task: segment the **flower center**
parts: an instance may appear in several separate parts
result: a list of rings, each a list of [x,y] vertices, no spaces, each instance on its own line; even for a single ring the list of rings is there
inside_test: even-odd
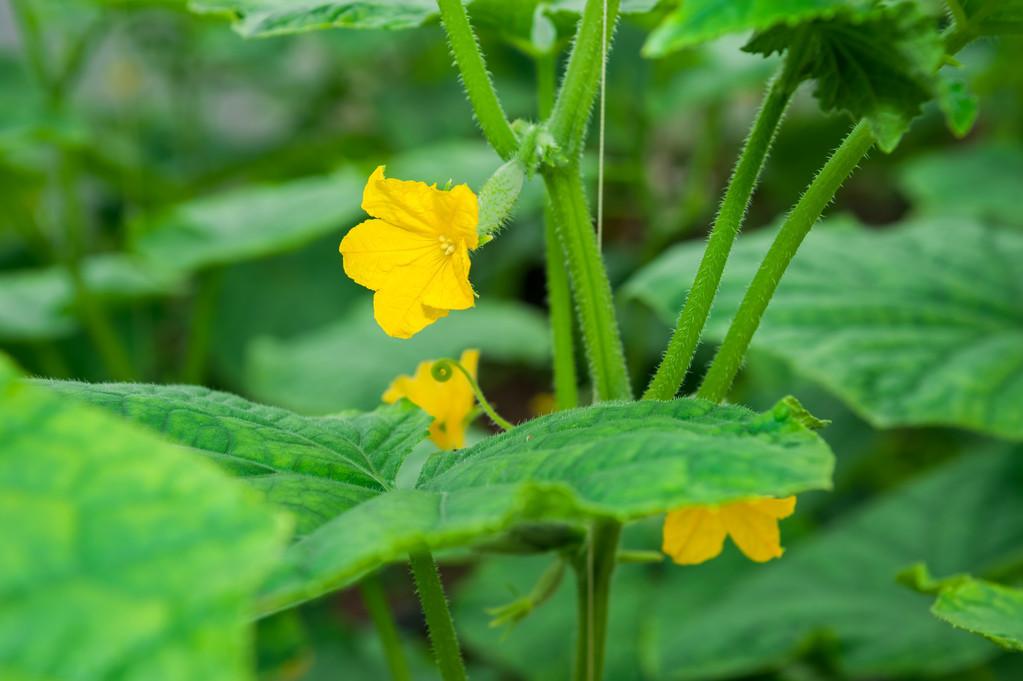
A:
[[[454,243],[451,239],[444,235],[440,235],[439,240],[440,248],[445,256],[450,256],[455,252],[456,248]]]

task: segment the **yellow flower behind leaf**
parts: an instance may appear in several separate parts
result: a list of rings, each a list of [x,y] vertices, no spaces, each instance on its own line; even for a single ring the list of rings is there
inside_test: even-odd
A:
[[[431,373],[434,362],[427,360],[419,364],[414,376],[403,375],[395,379],[383,395],[382,400],[391,404],[402,398],[408,399],[434,418],[430,428],[430,438],[441,449],[457,449],[464,445],[467,418],[474,407],[475,399],[473,389],[462,373],[456,370],[447,382],[438,382]],[[471,349],[463,352],[459,362],[475,380],[477,373],[479,350]]]
[[[664,522],[662,550],[678,564],[687,565],[699,564],[716,557],[722,552],[725,539],[727,535],[748,558],[756,562],[765,562],[783,555],[778,521],[791,515],[795,511],[796,498],[791,496],[783,499],[763,498],[717,506],[695,506],[682,508],[668,513]]]
[[[384,166],[380,166],[373,172],[364,189],[362,208],[373,217],[350,230],[339,245],[345,273],[359,284],[374,291],[374,316],[381,328],[392,337],[409,338],[450,311],[474,307],[475,295],[469,281],[470,262],[468,252],[477,248],[478,200],[470,188],[463,184],[446,191],[421,182],[387,179],[384,175]]]

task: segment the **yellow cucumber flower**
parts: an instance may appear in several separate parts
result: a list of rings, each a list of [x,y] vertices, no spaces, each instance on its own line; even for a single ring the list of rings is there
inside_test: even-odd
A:
[[[691,565],[702,563],[718,556],[722,552],[726,534],[748,558],[756,562],[765,562],[783,555],[778,521],[791,515],[795,511],[796,498],[791,496],[783,499],[762,498],[719,506],[695,506],[682,508],[668,513],[664,522],[662,550],[678,564]]]
[[[352,228],[340,243],[344,272],[357,283],[374,291],[374,317],[382,329],[391,337],[409,338],[450,311],[474,307],[476,297],[469,281],[470,262],[468,252],[477,248],[478,200],[472,190],[464,183],[446,191],[421,182],[384,178],[384,166],[379,166],[370,177],[364,190],[362,209],[373,217]]]
[[[441,449],[460,449],[464,444],[467,419],[475,403],[475,396],[472,388],[464,375],[456,370],[447,382],[436,381],[432,373],[434,361],[428,360],[419,363],[414,376],[403,375],[396,378],[382,396],[384,402],[393,403],[402,398],[408,399],[434,418],[430,428],[430,438]],[[474,348],[462,352],[459,362],[475,380],[477,374],[479,351]]]

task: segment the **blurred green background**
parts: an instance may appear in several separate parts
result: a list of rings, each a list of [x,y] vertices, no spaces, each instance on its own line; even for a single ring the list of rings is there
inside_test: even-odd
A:
[[[412,372],[420,360],[481,348],[481,386],[502,413],[516,421],[535,414],[551,384],[543,263],[542,187],[532,182],[500,240],[475,255],[471,274],[481,302],[405,342],[387,338],[371,319],[370,293],[344,277],[336,244],[361,218],[361,189],[372,168],[384,162],[393,178],[468,182],[476,191],[501,162],[477,133],[437,23],[399,33],[337,30],[246,41],[221,20],[187,14],[176,3],[33,0],[42,41],[26,41],[8,0],[0,0],[0,346],[32,374],[57,378],[199,383],[312,415],[372,407],[395,374]],[[897,585],[892,576],[911,563],[925,560],[938,575],[967,570],[1018,581],[1023,574],[1023,454],[1001,440],[1020,440],[1020,426],[972,427],[998,438],[946,427],[883,425],[864,404],[770,348],[770,335],[751,358],[732,399],[763,409],[790,392],[831,425],[823,434],[839,457],[835,493],[801,496],[798,516],[783,525],[788,556],[766,567],[746,563],[734,552],[699,568],[624,566],[617,575],[608,665],[609,679],[1021,679],[1023,661],[930,617],[928,598]],[[608,69],[605,258],[618,287],[626,349],[637,388],[652,371],[668,338],[675,300],[658,302],[659,285],[633,276],[669,248],[690,268],[674,274],[688,281],[723,185],[775,64],[740,51],[742,39],[726,39],[651,62],[639,56],[649,21],[624,21]],[[964,141],[951,137],[936,106],[928,109],[893,155],[873,154],[842,190],[830,214],[872,234],[899,229],[910,221],[965,220],[1008,231],[1023,229],[1023,40],[978,41],[962,53],[960,75],[982,102],[978,124]],[[571,584],[514,630],[489,629],[485,609],[528,592],[549,558],[451,556],[444,571],[474,679],[561,679],[570,668],[573,610]],[[260,622],[257,657],[265,679],[386,678],[384,662],[358,595],[345,593]],[[822,115],[805,87],[782,128],[745,226],[748,234],[776,223],[850,126],[847,117]],[[481,39],[509,116],[536,119],[536,64],[481,13]],[[420,678],[433,678],[417,603],[403,568],[384,572],[384,581]],[[625,543],[645,550],[658,546],[658,527],[653,523],[631,527]],[[958,239],[953,228],[932,238]]]

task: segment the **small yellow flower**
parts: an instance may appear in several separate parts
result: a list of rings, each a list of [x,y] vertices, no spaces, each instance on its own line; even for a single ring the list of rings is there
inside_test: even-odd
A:
[[[431,372],[434,362],[427,360],[419,364],[414,376],[403,375],[396,378],[382,396],[383,402],[393,403],[402,398],[408,399],[434,418],[430,428],[430,437],[437,446],[443,449],[457,449],[464,445],[467,418],[476,402],[472,387],[461,372],[456,370],[449,380],[442,382],[436,381]],[[474,348],[462,352],[459,362],[475,380],[477,373],[479,351]]]
[[[350,230],[339,245],[346,274],[359,284],[374,291],[374,316],[381,328],[392,337],[409,338],[450,311],[474,307],[475,295],[469,281],[470,262],[468,252],[477,248],[478,200],[468,185],[458,185],[447,191],[419,182],[384,178],[384,167],[380,166],[373,172],[364,189],[362,209],[373,217]]]
[[[796,498],[791,496],[783,499],[764,498],[732,503],[722,506],[695,506],[678,509],[669,513],[664,521],[662,550],[678,564],[691,565],[702,563],[718,556],[722,552],[726,534],[748,558],[756,562],[765,562],[783,555],[778,521],[791,515],[795,511]]]

